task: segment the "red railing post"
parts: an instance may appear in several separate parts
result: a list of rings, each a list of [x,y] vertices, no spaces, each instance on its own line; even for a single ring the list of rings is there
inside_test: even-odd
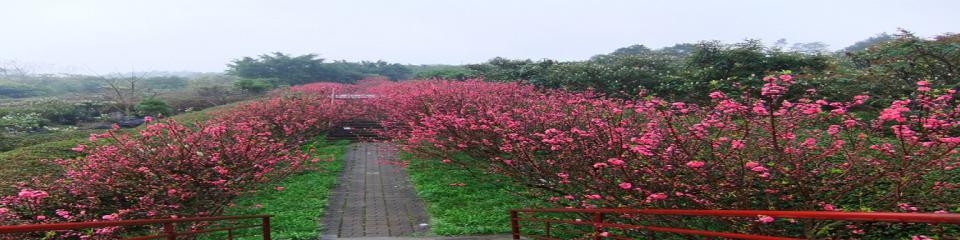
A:
[[[595,235],[594,240],[598,240],[602,239],[601,234],[603,232],[603,228],[600,224],[604,223],[603,222],[603,213],[598,212],[594,213],[592,224],[593,222],[595,230]]]
[[[265,240],[271,240],[270,216],[266,216],[262,218],[262,222],[263,238]]]
[[[169,240],[176,240],[177,236],[177,233],[173,223],[164,223],[163,227],[164,229],[164,234],[166,235],[166,239]]]
[[[520,228],[518,220],[518,215],[516,211],[511,210],[510,213],[510,218],[512,230],[512,236],[514,240],[519,240],[520,238]]]
[[[545,222],[545,232],[546,238],[550,239],[551,237],[551,232],[550,234],[551,226],[550,222]]]
[[[228,240],[232,240],[234,239],[232,229],[228,229],[227,232],[228,230]]]

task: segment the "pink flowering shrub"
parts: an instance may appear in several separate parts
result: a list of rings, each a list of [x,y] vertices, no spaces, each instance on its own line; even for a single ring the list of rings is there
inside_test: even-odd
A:
[[[293,86],[289,88],[289,92],[297,92],[308,93],[318,95],[322,95],[337,94],[354,92],[357,88],[356,85],[349,85],[337,83],[325,82],[316,82],[302,85]],[[281,91],[276,94],[284,95],[287,92]]]
[[[850,102],[829,102],[815,99],[813,95],[797,99],[786,99],[784,95],[794,81],[791,75],[766,78],[760,94],[730,97],[718,92],[709,95],[713,103],[702,106],[647,97],[637,101],[627,101],[574,93],[538,91],[527,86],[511,83],[422,81],[391,84],[368,89],[383,96],[370,102],[378,108],[389,134],[396,138],[409,150],[437,156],[468,167],[479,167],[511,177],[518,183],[535,189],[529,193],[561,206],[580,207],[673,208],[692,209],[758,209],[854,211],[953,212],[959,211],[960,188],[958,150],[960,143],[960,107],[954,99],[955,91],[933,91],[922,82],[914,98],[896,102],[874,119],[865,119],[865,112],[856,110],[869,97],[856,95]],[[723,221],[733,229],[747,228],[762,232],[797,233],[816,238],[835,225],[831,222],[807,223],[760,217],[759,221]],[[868,234],[890,226],[852,225],[848,230],[828,232],[837,236]],[[469,155],[469,159],[453,158],[458,153]],[[933,231],[918,225],[921,231]]]
[[[91,149],[88,155],[81,159],[59,160],[67,169],[64,183],[71,195],[80,196],[87,211],[115,214],[112,218],[141,218],[176,215],[186,216],[218,214],[224,199],[231,199],[256,184],[284,176],[297,169],[306,155],[287,146],[284,141],[279,141],[255,123],[235,123],[228,127],[226,123],[214,123],[199,126],[195,129],[185,127],[173,121],[149,125],[137,135],[121,135],[111,132],[104,136],[110,140],[107,144]]]
[[[189,127],[171,120],[149,124],[134,135],[117,130],[91,135],[89,143],[77,146],[72,150],[85,153],[85,157],[54,161],[66,171],[59,179],[37,179],[32,183],[23,185],[19,194],[0,198],[0,225],[73,221],[110,220],[216,215],[235,197],[263,183],[278,180],[300,169],[302,162],[311,159],[298,147],[305,141],[322,133],[336,122],[351,118],[355,112],[349,110],[346,103],[316,93],[330,90],[322,87],[244,104],[220,113],[212,120]],[[110,236],[122,228],[105,228],[95,230],[94,235]],[[57,237],[69,238],[89,234],[85,232],[71,232]]]
[[[350,119],[361,114],[360,110],[355,110],[352,104],[339,100],[334,100],[322,94],[330,91],[324,88],[307,91],[299,94],[288,94],[246,104],[219,114],[213,121],[238,124],[248,124],[265,132],[260,134],[269,134],[274,138],[282,140],[292,145],[300,145],[304,140],[318,135],[331,127],[336,123]]]

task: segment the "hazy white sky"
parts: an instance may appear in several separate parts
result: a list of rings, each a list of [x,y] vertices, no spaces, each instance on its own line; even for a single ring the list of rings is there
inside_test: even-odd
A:
[[[416,64],[457,64],[481,62],[496,56],[523,58],[583,59],[621,47],[639,43],[654,47],[705,40],[739,41],[746,38],[759,38],[768,43],[784,37],[790,42],[822,41],[837,49],[881,32],[894,32],[900,26],[924,36],[960,31],[960,0],[797,0],[793,1],[759,0],[692,1],[688,0],[651,1],[557,0],[530,1],[516,0],[353,0],[331,1],[283,0],[0,0],[0,63],[16,62],[37,72],[66,72],[92,74],[153,70],[221,72],[231,59],[276,51],[298,54],[316,53],[327,59],[374,60]]]

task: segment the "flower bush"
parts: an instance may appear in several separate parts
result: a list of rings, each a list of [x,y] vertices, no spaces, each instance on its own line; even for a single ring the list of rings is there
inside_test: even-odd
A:
[[[361,81],[358,85],[310,84],[271,94],[271,98],[240,106],[194,128],[169,121],[150,125],[135,136],[114,131],[92,136],[90,145],[73,148],[88,155],[83,158],[56,161],[67,171],[63,179],[24,184],[18,194],[0,199],[0,222],[7,224],[216,214],[228,200],[262,182],[275,180],[297,169],[305,155],[295,149],[305,140],[344,120],[359,118],[379,119],[385,128],[382,134],[394,138],[407,151],[437,156],[442,162],[504,175],[531,190],[527,193],[557,206],[588,208],[608,207],[643,208],[800,210],[841,211],[958,212],[960,195],[960,108],[951,89],[939,89],[924,81],[917,82],[913,97],[897,101],[878,113],[860,107],[870,96],[853,96],[848,102],[832,102],[816,98],[816,90],[787,95],[796,80],[790,75],[766,77],[758,92],[732,96],[717,91],[708,95],[710,102],[702,105],[669,101],[642,95],[635,100],[608,98],[588,92],[577,93],[555,90],[543,90],[517,83],[489,83],[478,80],[392,82],[380,80]],[[957,234],[957,229],[926,225],[862,224],[822,221],[802,221],[761,216],[751,219],[718,218],[714,221],[675,219],[657,221],[710,229],[827,238],[909,237]],[[342,93],[370,93],[376,98],[340,101],[330,95]],[[616,216],[631,221],[658,220],[632,216]],[[100,229],[94,234],[109,234],[118,229]]]
[[[711,103],[703,106],[648,97],[633,101],[604,98],[590,94],[535,90],[527,86],[509,83],[423,81],[384,85],[369,89],[383,97],[371,101],[382,115],[388,134],[398,139],[405,149],[438,156],[448,162],[503,174],[532,189],[531,194],[560,206],[593,208],[599,207],[712,209],[939,212],[958,212],[960,208],[956,201],[960,196],[960,161],[958,157],[960,113],[953,90],[934,90],[925,82],[920,82],[913,98],[896,102],[875,118],[866,118],[872,114],[858,108],[869,96],[856,96],[848,102],[831,102],[815,99],[815,89],[796,99],[784,97],[794,81],[791,75],[766,77],[760,93],[732,97],[718,92],[710,94]],[[836,222],[805,222],[758,216],[758,221],[720,220],[727,229],[750,229],[760,232],[804,235],[810,237],[853,237],[872,234],[902,235],[911,231],[884,230],[902,228],[867,224],[838,227]],[[944,233],[942,229],[910,225],[907,230]],[[459,162],[452,156],[462,153],[484,162]]]
[[[19,194],[0,198],[0,221],[3,225],[73,221],[110,220],[216,215],[234,198],[262,183],[279,180],[291,173],[299,170],[302,162],[309,159],[299,146],[309,138],[317,136],[337,122],[352,118],[355,111],[350,111],[346,103],[313,93],[330,90],[321,86],[306,92],[281,95],[241,105],[219,113],[217,117],[209,121],[188,126],[169,120],[150,124],[135,133],[128,133],[115,129],[102,134],[91,135],[89,143],[76,146],[72,150],[85,153],[85,157],[53,161],[65,170],[63,176],[57,179],[37,179],[30,183],[21,183]],[[93,236],[109,236],[125,229],[103,228],[92,232]],[[56,236],[65,238],[91,235],[81,231]]]

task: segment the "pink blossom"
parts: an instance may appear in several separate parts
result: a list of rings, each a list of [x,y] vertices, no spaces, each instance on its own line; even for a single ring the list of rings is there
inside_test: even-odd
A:
[[[870,98],[871,97],[867,95],[857,95],[853,97],[858,104],[864,104],[862,103]]]
[[[78,152],[83,152],[85,148],[85,146],[81,144],[79,144],[75,147],[70,149],[73,151]]]
[[[118,215],[116,214],[111,214],[102,216],[103,221],[104,220],[111,221],[118,219]]]
[[[601,195],[597,194],[590,194],[585,196],[588,199],[601,199]]]
[[[0,215],[1,215],[5,214],[9,212],[9,209],[7,208],[0,208]]]
[[[913,235],[915,236],[911,236],[911,240],[933,240],[933,238],[931,238],[925,235]]]
[[[700,161],[691,161],[686,163],[686,166],[693,168],[699,168],[704,166],[705,164],[704,162]]]
[[[828,128],[828,134],[831,135],[835,135],[839,133],[841,128],[840,127],[839,125],[830,125]]]
[[[745,145],[739,140],[734,140],[732,141],[731,142],[731,147],[734,149],[743,149]]]
[[[444,159],[440,162],[445,163],[450,163],[453,161],[449,159]]]
[[[815,148],[817,143],[816,139],[810,138],[806,138],[801,145],[808,148]]]
[[[622,160],[618,158],[611,158],[606,161],[612,165],[617,166],[619,166],[624,164],[626,163]]]
[[[222,175],[227,175],[230,171],[227,169],[221,166],[215,166],[213,169],[213,170]]]
[[[825,204],[822,206],[823,210],[828,211],[835,211],[837,210],[834,205],[830,204]]]
[[[770,223],[775,221],[775,218],[771,217],[772,216],[762,215],[758,215],[758,217],[757,221],[761,223]]]
[[[144,122],[149,123],[154,121],[154,119],[152,117],[148,116],[144,117]]]
[[[960,143],[960,137],[947,137],[945,138],[940,138],[939,140],[940,142],[949,143]]]
[[[33,199],[37,200],[45,198],[49,196],[46,191],[36,191],[27,189],[23,189],[18,193],[18,197],[28,199]]]
[[[726,95],[724,93],[717,91],[713,92],[712,91],[709,95],[710,98],[715,99],[722,99],[726,98]]]
[[[277,191],[284,191],[285,189],[285,187],[279,186],[274,189]]]
[[[769,113],[767,110],[767,108],[760,104],[756,104],[758,105],[754,105],[752,109],[753,113],[754,113],[758,115],[768,115]]]
[[[907,203],[900,203],[896,205],[902,210],[911,211],[916,211],[919,209],[915,207],[914,207]]]
[[[648,202],[656,200],[660,200],[667,199],[667,194],[663,193],[656,193],[648,195],[646,199]]]
[[[631,183],[627,182],[622,182],[624,183],[620,183],[619,186],[622,190],[623,189],[627,190],[632,189],[633,185]]]
[[[61,217],[61,218],[68,219],[71,217],[69,212],[63,209],[57,209],[55,212],[55,214]]]
[[[784,75],[780,75],[779,78],[780,79],[783,81],[788,82],[792,81],[793,78],[792,75],[786,74],[782,74]]]

